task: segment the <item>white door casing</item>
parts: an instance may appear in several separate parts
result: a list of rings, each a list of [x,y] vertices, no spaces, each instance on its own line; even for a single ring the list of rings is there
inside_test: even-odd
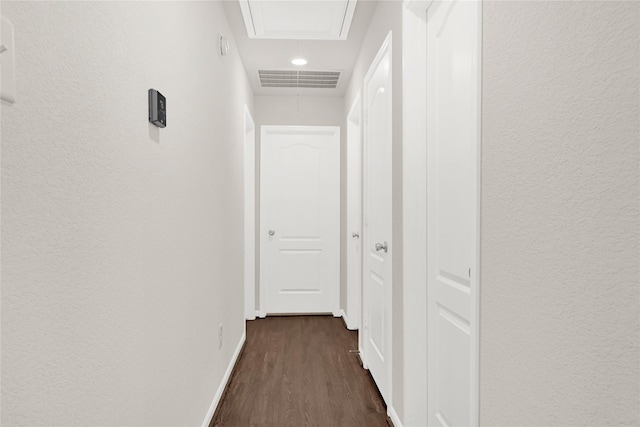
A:
[[[256,142],[255,133],[255,124],[249,111],[245,104],[244,111],[244,128],[245,132],[244,143],[244,279],[245,301],[245,317],[248,321],[256,318],[255,295],[256,282],[255,265],[256,246],[255,225],[256,218],[255,193],[255,172],[256,168],[255,155],[255,146]]]
[[[362,293],[362,192],[362,153],[361,100],[360,93],[358,93],[347,117],[347,234],[346,238],[347,262],[347,299],[345,321],[349,330],[360,329]]]
[[[261,247],[260,270],[260,291],[261,311],[268,314],[319,313],[339,314],[339,202],[340,128],[335,126],[261,126],[261,191],[260,240]]]
[[[364,219],[363,242],[363,319],[364,323],[363,344],[363,362],[369,370],[387,404],[391,405],[392,329],[392,246],[392,48],[392,36],[390,31],[364,78]]]
[[[446,0],[433,2],[427,12],[427,227],[428,397],[428,424],[435,426],[472,426],[478,424],[477,404],[478,378],[478,230],[480,119],[480,31],[481,1]]]
[[[426,269],[427,235],[426,199],[427,195],[426,162],[426,53],[426,10],[431,0],[404,0],[402,30],[403,54],[403,187],[403,293],[403,327],[404,405],[403,424],[407,426],[427,426],[427,421],[427,324],[427,273]]]

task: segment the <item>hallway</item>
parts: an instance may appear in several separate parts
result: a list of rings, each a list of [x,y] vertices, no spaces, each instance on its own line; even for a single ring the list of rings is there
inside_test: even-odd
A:
[[[243,351],[218,410],[210,426],[334,426],[365,427],[387,426],[386,408],[368,371],[362,369],[356,353],[351,350],[357,349],[357,332],[347,330],[342,319],[329,316],[286,316],[265,318],[247,322],[247,340]]]
[[[0,385],[0,427],[131,427],[294,426],[495,427],[640,426],[640,1],[368,0],[31,1],[0,0]]]

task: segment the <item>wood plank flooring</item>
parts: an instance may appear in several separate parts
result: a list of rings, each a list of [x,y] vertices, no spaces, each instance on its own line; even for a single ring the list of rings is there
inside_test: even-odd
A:
[[[349,350],[357,350],[357,332],[347,330],[341,319],[330,316],[292,316],[288,317],[270,317],[247,322],[247,339],[243,353],[232,376],[227,390],[210,426],[318,426],[365,427],[388,426],[385,405],[369,373],[361,367],[356,353],[350,353]]]

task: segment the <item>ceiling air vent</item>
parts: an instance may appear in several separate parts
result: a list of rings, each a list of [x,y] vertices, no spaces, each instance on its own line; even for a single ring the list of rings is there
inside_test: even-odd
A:
[[[258,71],[262,88],[319,88],[336,89],[341,73],[340,71],[318,71],[296,70],[260,70]]]

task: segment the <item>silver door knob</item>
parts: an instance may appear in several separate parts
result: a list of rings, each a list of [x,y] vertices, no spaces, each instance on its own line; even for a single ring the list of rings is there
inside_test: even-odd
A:
[[[274,236],[275,234],[275,230],[269,230],[268,233],[269,236]]]
[[[376,251],[380,251],[382,250],[386,253],[388,250],[388,244],[386,241],[381,244],[382,243],[376,243],[375,245],[375,249]]]
[[[353,232],[352,235],[353,238],[358,238],[360,237],[358,232]]]

